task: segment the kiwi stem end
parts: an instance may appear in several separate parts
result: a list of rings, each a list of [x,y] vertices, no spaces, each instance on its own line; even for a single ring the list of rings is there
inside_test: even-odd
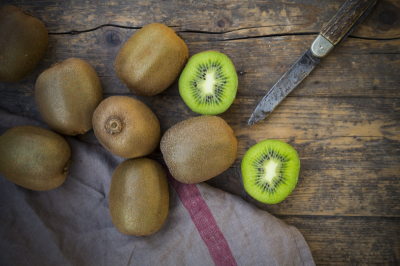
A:
[[[106,129],[108,133],[112,135],[115,134],[116,134],[122,131],[123,125],[121,119],[118,117],[110,117],[106,123]]]

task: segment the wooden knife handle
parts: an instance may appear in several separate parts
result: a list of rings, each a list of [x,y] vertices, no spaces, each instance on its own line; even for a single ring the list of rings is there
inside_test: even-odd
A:
[[[375,0],[348,0],[328,23],[325,27],[320,34],[328,40],[334,45],[337,45],[346,34],[363,14],[371,5]]]

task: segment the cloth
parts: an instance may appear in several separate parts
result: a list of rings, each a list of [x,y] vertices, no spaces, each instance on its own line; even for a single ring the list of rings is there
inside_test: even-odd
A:
[[[212,187],[204,183],[189,185],[180,183],[168,174],[170,197],[170,208],[168,216],[162,228],[153,235],[140,237],[121,234],[114,226],[109,215],[108,196],[112,174],[116,166],[124,160],[111,154],[101,146],[82,142],[73,137],[66,137],[72,151],[72,162],[66,180],[60,187],[49,191],[39,192],[26,189],[16,185],[0,175],[0,266],[23,265],[92,265],[96,266],[107,265],[202,265],[315,265],[307,244],[299,231],[264,211],[258,209],[240,198]],[[26,118],[0,112],[0,135],[7,129],[19,125],[35,125],[47,128],[45,124]]]

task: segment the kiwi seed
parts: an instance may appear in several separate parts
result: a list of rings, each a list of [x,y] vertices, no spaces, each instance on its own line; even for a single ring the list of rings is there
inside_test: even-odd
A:
[[[268,139],[258,143],[249,149],[244,156],[242,162],[242,169],[243,183],[246,191],[253,197],[259,201],[264,203],[271,204],[277,203],[285,199],[293,190],[297,183],[300,167],[300,161],[296,150],[288,144],[279,140],[272,140]]]
[[[234,65],[227,56],[222,53],[214,51],[207,51],[192,56],[182,73],[179,80],[179,89],[181,96],[190,109],[195,112],[205,115],[212,115],[219,114],[226,111],[230,107],[234,100],[236,95],[238,83],[238,77]]]

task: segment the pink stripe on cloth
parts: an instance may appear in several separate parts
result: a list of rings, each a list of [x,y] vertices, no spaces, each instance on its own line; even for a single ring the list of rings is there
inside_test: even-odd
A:
[[[168,179],[178,195],[182,203],[189,213],[191,218],[197,229],[202,239],[206,245],[210,253],[212,259],[217,266],[236,266],[237,263],[225,238],[217,224],[214,217],[199,190],[195,184],[187,184],[181,183],[173,178],[170,174],[168,170],[166,170]]]

